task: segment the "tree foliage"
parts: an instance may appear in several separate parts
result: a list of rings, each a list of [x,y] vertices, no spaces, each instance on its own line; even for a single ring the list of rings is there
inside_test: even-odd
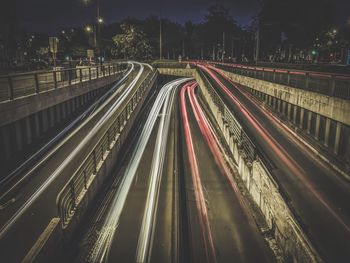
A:
[[[152,48],[149,41],[146,36],[140,28],[136,26],[127,23],[123,23],[120,27],[121,27],[122,33],[118,34],[113,37],[114,47],[112,52],[113,56],[133,59],[147,59],[151,58],[152,52]]]

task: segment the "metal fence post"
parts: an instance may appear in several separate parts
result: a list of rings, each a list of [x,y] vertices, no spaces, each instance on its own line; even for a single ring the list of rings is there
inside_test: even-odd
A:
[[[9,91],[8,89],[9,93],[9,100],[13,100],[14,99],[14,95],[13,84],[12,79],[9,75],[8,79],[8,83]]]
[[[335,76],[333,75],[331,75],[330,90],[330,94],[328,95],[333,96],[334,96],[336,91],[336,85]]]
[[[68,81],[69,85],[71,85],[72,77],[72,69],[69,69],[68,72]]]
[[[82,83],[83,78],[82,74],[82,70],[80,67],[79,71],[80,77],[80,83]]]
[[[34,74],[35,84],[35,91],[38,95],[39,91],[39,85],[38,74],[36,73]]]
[[[310,78],[309,80],[310,76],[308,72],[306,72],[305,75],[305,89],[308,90],[309,88],[309,84]]]
[[[91,67],[89,67],[89,79],[91,82]]]
[[[54,89],[57,89],[57,77],[55,69],[53,72],[54,85]]]

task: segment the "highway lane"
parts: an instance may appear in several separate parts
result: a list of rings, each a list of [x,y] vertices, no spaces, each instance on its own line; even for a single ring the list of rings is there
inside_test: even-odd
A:
[[[169,163],[173,158],[166,153],[168,133],[170,125],[172,106],[177,86],[189,79],[181,79],[169,83],[161,89],[150,112],[129,160],[118,179],[113,186],[110,194],[106,197],[107,203],[98,216],[98,218],[102,218],[97,229],[92,231],[99,234],[92,239],[92,245],[88,246],[88,249],[82,252],[81,261],[94,262],[113,262],[118,259],[122,258],[126,262],[149,262],[152,257],[153,250],[158,253],[160,249],[169,251],[169,248],[153,246],[154,234],[158,226],[157,222],[158,214],[158,204],[164,207],[159,198],[161,194],[160,188],[162,181],[164,167],[169,167]],[[167,253],[162,253],[168,259],[171,254]],[[166,203],[171,204],[171,198]],[[171,229],[171,225],[167,227]]]
[[[259,231],[250,212],[246,206],[227,166],[218,144],[218,140],[199,104],[195,93],[196,83],[192,83],[182,88],[180,98],[184,136],[182,136],[187,152],[183,157],[185,165],[186,186],[189,211],[191,262],[232,262],[232,260],[239,262],[275,262],[271,251]]]
[[[212,67],[210,69],[201,67],[210,78],[225,102],[235,114],[248,134],[264,155],[273,165],[272,173],[287,194],[298,215],[306,226],[308,235],[323,258],[329,262],[346,262],[350,255],[349,245],[350,235],[350,207],[348,203],[350,199],[350,188],[349,183],[321,161],[308,149],[273,118],[256,100],[252,99],[242,87],[229,81]]]
[[[85,153],[89,152],[104,131],[105,126],[107,126],[110,119],[126,98],[132,95],[135,85],[139,85],[145,76],[144,65],[138,64],[137,75],[133,74],[134,80],[128,81],[124,87],[122,87],[123,92],[106,105],[108,109],[104,109],[94,118],[88,122],[76,133],[45,161],[45,165],[41,165],[36,169],[28,182],[19,191],[14,193],[15,202],[11,203],[0,211],[1,216],[0,219],[1,225],[0,234],[1,238],[0,243],[0,253],[7,262],[17,262],[21,260],[27,251],[46,226],[53,216],[57,216],[56,199],[58,193],[72,174],[75,168],[84,158]],[[146,72],[150,72],[147,66]]]

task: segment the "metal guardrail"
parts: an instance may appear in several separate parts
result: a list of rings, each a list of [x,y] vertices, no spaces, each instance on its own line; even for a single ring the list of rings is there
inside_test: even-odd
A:
[[[243,129],[238,120],[234,116],[234,115],[227,107],[223,101],[217,93],[212,85],[204,73],[200,69],[198,71],[205,83],[207,87],[212,87],[207,90],[215,105],[217,107],[224,119],[224,123],[228,124],[229,131],[234,135],[234,139],[244,153],[244,155],[248,160],[251,164],[255,160],[258,152],[257,148]]]
[[[99,170],[109,151],[117,141],[128,119],[142,97],[148,86],[153,82],[157,75],[157,71],[151,71],[146,77],[139,88],[135,91],[133,95],[127,102],[116,118],[115,117],[107,130],[73,175],[58,195],[57,202],[58,212],[62,222],[62,226],[66,226],[68,223],[76,208],[79,201],[82,198],[83,192],[87,190],[92,180]]]
[[[101,65],[90,67],[80,67],[68,69],[60,69],[49,71],[19,74],[0,76],[0,102],[4,101],[13,100],[20,97],[36,94],[68,86],[74,84],[95,80],[114,75],[127,68],[127,63],[113,63],[109,64]]]
[[[176,62],[154,62],[156,63],[152,63],[152,67],[153,66],[156,68],[186,68],[187,64],[186,63]]]
[[[231,64],[215,62],[207,62],[214,65],[215,65],[219,68],[236,74],[259,79],[292,87],[305,90],[319,93],[334,97],[345,99],[350,99],[350,75],[333,74],[329,73],[306,71],[301,71],[285,69],[278,69],[261,67],[257,67],[235,64]]]

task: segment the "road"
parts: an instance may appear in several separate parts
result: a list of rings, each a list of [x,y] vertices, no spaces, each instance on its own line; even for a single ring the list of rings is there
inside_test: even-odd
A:
[[[273,255],[261,235],[234,181],[230,171],[226,164],[216,136],[198,101],[195,91],[197,84],[193,83],[182,88],[180,97],[181,101],[182,124],[184,131],[183,140],[184,148],[187,148],[187,154],[183,154],[186,182],[190,235],[190,255],[192,262],[232,262],[232,258],[239,262],[274,262]]]
[[[169,83],[163,86],[156,98],[135,145],[133,146],[130,157],[126,162],[119,175],[106,196],[96,216],[98,227],[95,222],[88,233],[99,233],[87,237],[89,245],[85,248],[80,256],[82,262],[114,262],[122,257],[125,262],[145,262],[151,259],[153,255],[152,250],[157,251],[158,229],[158,206],[160,211],[169,211],[172,202],[171,198],[160,199],[159,196],[170,196],[173,188],[169,187],[164,193],[164,188],[160,191],[160,186],[164,184],[162,178],[166,177],[166,183],[170,178],[162,174],[171,175],[173,170],[169,170],[173,161],[171,154],[166,153],[172,108],[177,86],[188,79],[181,79]],[[171,253],[163,253],[164,259],[169,259]],[[170,246],[169,237],[165,231],[164,235],[168,236],[168,246]],[[171,223],[170,219],[160,221]]]
[[[233,257],[240,262],[274,262],[274,257],[259,231],[239,192],[231,174],[225,163],[215,135],[198,103],[194,90],[196,85],[193,81],[188,83],[189,79],[178,79],[167,84],[162,87],[148,112],[144,112],[140,119],[146,119],[134,136],[134,140],[120,167],[114,174],[114,180],[99,203],[89,224],[83,233],[79,248],[78,262],[115,262],[121,259],[125,262],[231,262]],[[191,109],[184,105],[186,88],[191,99]],[[177,100],[177,87],[187,81],[180,92],[180,100]],[[201,118],[197,120],[194,114],[194,107]],[[209,137],[207,142],[202,131]]]
[[[1,259],[5,262],[19,262],[25,255],[48,224],[52,218],[58,216],[56,201],[57,195],[78,166],[96,143],[101,135],[118,111],[132,94],[135,89],[143,80],[150,69],[139,63],[133,63],[135,65],[126,81],[122,83],[118,83],[100,104],[96,104],[87,114],[84,118],[79,119],[77,123],[73,125],[71,129],[55,142],[49,142],[48,148],[44,150],[45,154],[39,154],[38,158],[34,158],[20,173],[16,174],[15,179],[7,180],[10,182],[1,190],[0,229],[0,249]]]
[[[244,129],[259,149],[273,166],[272,174],[286,193],[293,207],[304,224],[307,234],[323,258],[328,262],[346,262],[350,256],[349,244],[350,236],[350,207],[348,201],[350,197],[350,187],[348,182],[320,160],[295,137],[270,115],[264,107],[258,101],[251,97],[243,87],[231,82],[212,67],[200,67],[209,76],[211,81],[226,104],[234,112]]]

